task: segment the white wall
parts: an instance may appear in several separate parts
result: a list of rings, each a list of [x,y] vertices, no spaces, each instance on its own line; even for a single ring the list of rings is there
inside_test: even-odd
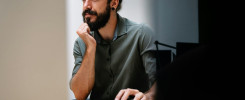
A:
[[[72,71],[74,66],[73,47],[75,40],[78,36],[76,33],[76,30],[80,25],[83,21],[82,20],[82,0],[66,0],[66,29],[67,47],[67,61],[68,63],[67,68],[68,82],[69,82],[72,75]],[[75,97],[72,91],[71,92],[69,85],[68,87],[67,85],[68,89],[69,100],[75,99]]]
[[[122,7],[122,8],[119,12],[120,15],[129,19],[138,23],[143,23],[148,24],[152,29],[154,24],[153,22],[152,15],[151,16],[152,6],[151,8],[152,3],[151,0],[123,0]]]

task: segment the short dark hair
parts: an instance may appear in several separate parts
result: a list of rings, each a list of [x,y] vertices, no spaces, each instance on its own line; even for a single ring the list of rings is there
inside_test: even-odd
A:
[[[118,6],[116,10],[118,11],[122,8],[121,7],[122,0],[119,0],[119,2]],[[112,0],[108,0],[108,5],[111,1]]]

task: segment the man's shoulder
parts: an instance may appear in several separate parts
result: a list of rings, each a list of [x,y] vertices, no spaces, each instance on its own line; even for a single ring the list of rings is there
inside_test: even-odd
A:
[[[144,23],[139,23],[130,19],[123,17],[122,19],[124,20],[124,24],[127,26],[136,27],[140,27],[144,26]]]
[[[127,18],[124,18],[125,23],[129,31],[130,30],[152,30],[152,29],[148,24],[144,23],[142,23],[136,22]]]
[[[137,22],[127,18],[123,17],[122,18],[122,19],[124,23],[127,27],[128,31],[131,30],[141,30],[142,32],[146,31],[150,32],[149,31],[153,32],[153,29],[147,24],[142,22],[142,23]]]
[[[154,33],[153,30],[148,24],[144,23],[138,23],[131,20],[127,19],[127,23],[129,24],[127,24],[129,32],[131,30],[132,30],[136,31],[140,33],[147,34],[153,34]]]

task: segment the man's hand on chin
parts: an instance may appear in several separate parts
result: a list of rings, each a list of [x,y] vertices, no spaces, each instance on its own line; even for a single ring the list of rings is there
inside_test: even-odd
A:
[[[96,41],[90,34],[90,29],[87,23],[82,23],[79,28],[78,28],[76,32],[78,35],[84,42],[87,48],[90,47],[96,47]]]

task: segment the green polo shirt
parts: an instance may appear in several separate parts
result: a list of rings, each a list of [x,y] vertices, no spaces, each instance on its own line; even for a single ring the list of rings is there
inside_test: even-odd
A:
[[[151,86],[155,80],[156,68],[156,60],[154,54],[151,50],[155,50],[153,42],[154,42],[153,37],[153,32],[150,28],[143,24],[138,24],[129,20],[118,15],[117,27],[113,41],[109,42],[103,40],[97,32],[95,32],[95,38],[97,42],[95,62],[95,83],[93,88],[91,92],[90,99],[93,100],[114,100],[115,97],[120,90],[128,88],[137,89],[142,92],[146,92]],[[85,45],[81,38],[77,38],[74,45],[74,52],[75,64],[72,75],[73,77],[79,69],[86,49]]]

